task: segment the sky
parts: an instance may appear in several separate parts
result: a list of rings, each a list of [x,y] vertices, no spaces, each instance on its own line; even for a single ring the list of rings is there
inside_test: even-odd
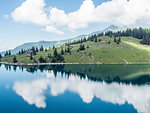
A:
[[[112,24],[122,26],[120,25],[134,26],[149,27],[150,23],[150,0],[0,0],[0,51],[11,49],[15,48],[17,46],[27,42],[35,42],[43,40],[49,41],[60,40],[71,38],[84,34],[88,34],[95,31],[101,30],[107,27]]]

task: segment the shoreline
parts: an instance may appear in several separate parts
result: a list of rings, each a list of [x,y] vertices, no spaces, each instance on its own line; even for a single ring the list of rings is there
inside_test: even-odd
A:
[[[127,62],[113,63],[98,63],[100,62],[96,63],[12,63],[4,62],[0,62],[0,64],[9,65],[23,66],[27,65],[28,66],[33,66],[38,65],[36,66],[41,65],[60,65],[67,64],[65,65],[71,64],[75,65],[80,64],[90,64],[88,65],[93,64],[117,64],[115,65],[120,64],[150,64],[150,62],[131,62],[125,63]]]

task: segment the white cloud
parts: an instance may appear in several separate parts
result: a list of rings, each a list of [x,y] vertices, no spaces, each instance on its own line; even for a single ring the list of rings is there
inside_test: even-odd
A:
[[[120,105],[125,104],[126,101],[128,104],[132,104],[135,109],[140,113],[149,113],[150,111],[150,94],[150,85],[140,85],[142,86],[134,85],[130,85],[114,83],[108,84],[104,82],[96,82],[90,81],[86,78],[87,79],[81,79],[77,76],[73,76],[71,75],[69,79],[64,76],[63,78],[59,76],[56,77],[46,78],[45,79],[41,78],[33,80],[27,81],[17,82],[15,83],[13,88],[16,93],[21,96],[26,101],[30,104],[34,104],[39,108],[45,108],[46,106],[45,97],[43,92],[50,89],[50,92],[52,96],[57,96],[64,93],[64,92],[69,90],[71,92],[77,93],[85,103],[91,103],[94,98],[95,97],[103,101],[115,104],[119,104]],[[49,76],[49,75],[50,74],[46,75]]]
[[[94,4],[93,4],[92,0],[85,0],[81,6],[80,9],[74,12],[68,14],[69,21],[68,26],[68,27],[72,29],[85,28],[88,26],[88,23],[93,22],[93,21],[95,18],[93,14],[94,14],[95,8]]]
[[[65,11],[57,9],[58,8],[52,8],[50,12],[50,21],[54,24],[58,26],[64,26],[68,27],[68,29],[72,31],[79,28],[85,28],[87,27],[89,22],[92,22],[94,18],[93,13],[95,9],[95,7],[92,1],[93,0],[85,0],[81,6],[79,10],[72,12],[68,14],[65,13]]]
[[[56,8],[52,8],[50,11],[50,19],[52,23],[56,24],[56,26],[62,26],[67,25],[68,21],[68,17],[63,10],[59,10]]]
[[[49,24],[49,22],[46,12],[45,14],[45,10],[44,8],[45,4],[44,0],[26,0],[20,7],[16,8],[12,14],[12,16],[15,22],[16,21],[26,23],[30,23],[39,25],[44,26]]]
[[[150,1],[148,0],[113,0],[105,2],[95,7],[92,0],[85,0],[78,10],[71,12],[67,14],[64,10],[59,10],[59,8],[53,8],[49,9],[49,12],[45,13],[45,4],[44,0],[26,0],[25,2],[12,13],[12,16],[15,21],[19,21],[25,23],[32,23],[40,25],[42,25],[51,30],[46,30],[44,31],[53,32],[59,34],[63,34],[62,32],[57,30],[57,27],[65,27],[72,31],[73,31],[80,28],[84,28],[88,27],[89,23],[103,23],[103,22],[112,24],[125,25],[146,24],[150,24],[150,6],[149,8]]]
[[[42,31],[50,32],[53,33],[60,34],[61,35],[65,33],[52,26],[46,26],[46,28],[44,30],[42,27]]]
[[[46,106],[45,99],[47,98],[44,96],[44,92],[47,88],[47,84],[49,83],[49,80],[45,79],[36,79],[38,80],[28,81],[20,82],[16,82],[13,87],[13,88],[16,92],[18,95],[22,96],[22,98],[30,104],[32,104],[30,105],[34,104],[37,106],[35,107],[41,108],[45,108]]]

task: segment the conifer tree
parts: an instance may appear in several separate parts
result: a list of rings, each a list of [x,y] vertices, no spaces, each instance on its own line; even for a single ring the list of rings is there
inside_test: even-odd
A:
[[[22,50],[21,48],[21,54],[25,53],[24,52],[23,48]]]
[[[8,55],[11,55],[11,51],[9,49]]]
[[[57,49],[55,48],[53,53],[54,57],[57,57]]]
[[[42,45],[40,48],[40,51],[44,51],[44,47]]]
[[[53,49],[55,49],[55,45],[53,45]]]
[[[40,55],[39,62],[41,63],[45,63],[47,61],[41,56]]]
[[[9,55],[8,51],[6,51],[5,56],[8,56]]]
[[[38,49],[37,46],[35,51],[38,52],[40,51]]]
[[[114,36],[114,42],[117,42],[116,38]]]
[[[15,55],[13,58],[13,63],[17,63],[17,59]]]
[[[97,38],[95,38],[95,42],[97,42]]]
[[[64,51],[62,47],[61,50],[61,55],[64,55]]]
[[[0,58],[1,60],[2,56],[0,53]]]
[[[30,60],[33,60],[33,57],[31,53],[30,58]]]

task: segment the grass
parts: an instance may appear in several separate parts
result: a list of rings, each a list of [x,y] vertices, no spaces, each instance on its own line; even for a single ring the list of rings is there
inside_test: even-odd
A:
[[[140,40],[136,39],[132,37],[121,37],[122,42],[120,44],[114,43],[113,38],[103,36],[98,38],[98,39],[102,39],[105,38],[106,40],[106,42],[93,42],[89,41],[84,43],[85,47],[89,46],[89,48],[87,48],[83,51],[77,52],[78,47],[79,49],[80,44],[77,44],[73,45],[73,49],[71,50],[71,54],[65,53],[64,57],[66,63],[123,63],[132,62],[130,63],[143,62],[150,62],[150,46],[140,44]],[[47,62],[51,62],[50,61],[47,57],[50,52],[53,56],[53,49],[50,49],[46,52],[38,52],[36,56],[34,56],[35,60],[39,61],[38,60],[40,56],[43,56],[46,60],[47,58]],[[18,62],[23,63],[32,63],[34,62],[30,60],[30,58],[25,56],[25,54],[21,55],[17,55],[17,58]],[[1,59],[2,62],[12,62],[13,56],[9,56]],[[57,48],[59,54],[61,49],[60,46],[59,48]],[[106,43],[110,40],[111,44]]]

